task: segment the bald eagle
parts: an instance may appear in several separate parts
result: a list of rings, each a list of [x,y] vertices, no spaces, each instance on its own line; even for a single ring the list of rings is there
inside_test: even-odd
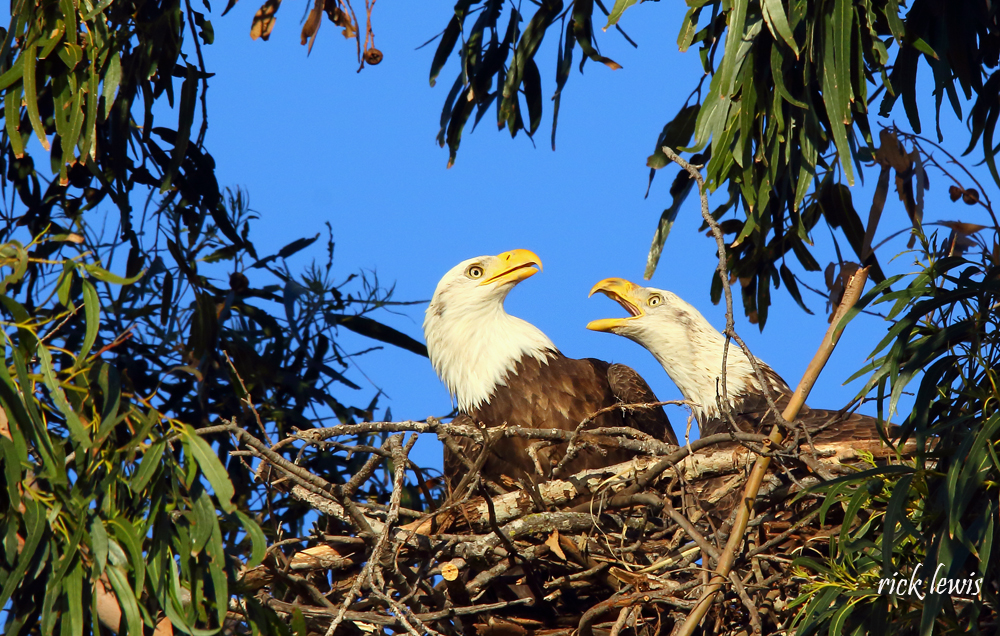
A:
[[[658,401],[644,380],[631,368],[594,359],[572,359],[564,356],[540,329],[504,311],[504,299],[515,285],[541,270],[541,261],[532,251],[518,249],[493,256],[483,256],[463,261],[446,273],[437,286],[426,313],[423,326],[429,357],[438,375],[457,399],[459,413],[490,428],[503,425],[575,431],[580,423],[600,409],[621,403],[645,403]],[[516,480],[530,474],[547,478],[566,452],[565,442],[537,451],[537,465],[527,452],[532,440],[520,438],[502,438],[493,445],[482,470],[483,476],[498,482],[503,475]],[[597,417],[591,427],[630,426],[665,442],[678,443],[662,407],[649,409],[614,409]],[[634,454],[620,449],[608,449],[606,455],[587,449],[564,466],[563,474],[572,474],[587,468],[610,465],[630,459]],[[445,450],[445,477],[453,486],[461,476],[461,464]]]
[[[590,294],[601,292],[617,302],[629,313],[629,317],[597,320],[586,325],[590,330],[615,333],[637,342],[655,356],[686,399],[694,403],[693,410],[703,437],[729,430],[729,425],[719,409],[716,395],[721,395],[721,374],[725,336],[712,326],[698,310],[671,292],[637,285],[621,278],[610,278],[597,283]],[[757,376],[743,351],[734,343],[729,350],[726,362],[726,384],[731,412],[738,426],[746,432],[767,432],[773,419]],[[817,440],[826,442],[877,439],[876,420],[868,416],[815,409],[803,406],[796,419],[808,430],[817,432]],[[789,386],[769,365],[757,360],[779,411],[786,406],[793,392]]]

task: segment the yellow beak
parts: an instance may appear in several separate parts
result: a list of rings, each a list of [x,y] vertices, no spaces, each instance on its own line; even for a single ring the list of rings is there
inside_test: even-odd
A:
[[[617,302],[631,314],[630,317],[601,319],[590,322],[587,326],[588,329],[603,332],[612,332],[617,328],[625,326],[629,320],[642,316],[644,313],[641,308],[641,303],[636,302],[634,294],[639,287],[629,281],[619,278],[608,278],[597,283],[591,290],[589,296],[593,296],[597,292],[603,293]]]
[[[516,249],[497,255],[497,262],[486,270],[480,285],[493,284],[517,283],[542,270],[541,259],[533,251],[522,249]]]

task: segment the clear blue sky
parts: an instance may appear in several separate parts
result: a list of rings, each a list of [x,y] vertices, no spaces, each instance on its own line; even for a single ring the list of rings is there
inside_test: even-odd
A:
[[[494,128],[492,112],[472,135],[467,127],[455,166],[446,170],[448,152],[434,143],[441,108],[458,66],[454,56],[433,89],[428,86],[429,66],[436,44],[414,50],[445,27],[451,3],[379,2],[373,13],[376,43],[386,56],[381,64],[356,73],[355,43],[325,19],[310,58],[299,42],[303,4],[284,3],[269,42],[249,40],[249,29],[257,4],[244,0],[226,17],[212,16],[217,43],[204,49],[211,79],[208,146],[217,161],[220,184],[248,188],[252,207],[262,214],[251,235],[263,254],[297,238],[322,232],[325,220],[335,229],[337,271],[342,277],[361,268],[376,271],[383,283],[395,283],[397,300],[429,299],[440,276],[461,259],[523,247],[540,254],[545,271],[520,285],[508,298],[507,310],[538,325],[570,357],[594,357],[633,365],[663,399],[678,399],[679,393],[650,354],[623,338],[586,331],[587,321],[623,313],[611,300],[586,297],[594,282],[613,275],[641,281],[646,254],[660,211],[669,204],[668,186],[676,169],[662,170],[646,200],[647,159],[662,125],[676,113],[700,75],[697,53],[679,54],[675,41],[683,6],[666,3],[635,5],[621,23],[640,48],[635,49],[615,32],[598,35],[602,52],[624,66],[618,72],[589,62],[582,77],[575,68],[563,96],[556,153],[550,150],[551,102],[546,98],[543,124],[533,143],[522,133],[514,140]],[[352,404],[366,403],[377,386],[386,392],[394,420],[449,413],[451,400],[425,358],[389,348],[361,357],[349,375],[364,386],[363,394],[339,396]],[[753,351],[795,386],[827,327],[824,302],[803,289],[814,316],[804,313],[779,290],[764,334],[746,321],[737,303],[737,328]],[[714,242],[697,231],[701,219],[693,196],[682,211],[651,285],[672,290],[699,308],[716,326],[724,326],[724,307],[711,304],[708,287],[716,261]],[[888,326],[879,319],[866,317],[851,325],[809,400],[816,407],[839,408],[861,387],[841,383],[861,366]],[[948,202],[943,178],[932,173],[926,220],[959,219],[977,223],[984,212]],[[422,341],[423,305],[381,313],[375,317]],[[551,32],[538,53],[545,95],[554,92],[555,31]],[[884,236],[909,223],[892,191],[879,235]],[[876,172],[868,169],[868,188],[855,187],[855,205],[866,219]],[[947,112],[945,131],[954,135],[950,150],[960,152],[965,128]],[[421,443],[421,459],[430,466],[441,461],[436,440]],[[292,260],[293,268],[324,257],[319,247]],[[924,126],[933,131],[929,85],[925,95]],[[669,412],[676,428],[682,429],[687,413],[675,408]],[[346,331],[342,341],[360,349],[370,345]],[[910,256],[894,262],[891,271],[912,271]],[[829,233],[821,223],[813,238],[829,248]],[[822,272],[806,277],[811,286],[824,289]],[[822,266],[833,259],[831,248],[816,253]],[[883,258],[906,247],[903,236]],[[905,125],[901,108],[894,115]]]

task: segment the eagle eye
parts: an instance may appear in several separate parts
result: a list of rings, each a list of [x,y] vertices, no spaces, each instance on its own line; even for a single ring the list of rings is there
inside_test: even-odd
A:
[[[482,267],[478,265],[471,265],[466,272],[467,276],[472,279],[478,279],[482,277],[484,273],[484,271]]]
[[[647,300],[647,304],[652,307],[659,306],[663,301],[662,296],[658,295],[653,295]]]

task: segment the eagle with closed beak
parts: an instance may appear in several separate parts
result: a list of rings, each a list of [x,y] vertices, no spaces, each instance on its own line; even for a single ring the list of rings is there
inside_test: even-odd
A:
[[[508,314],[503,307],[506,296],[517,284],[541,270],[541,259],[531,251],[519,249],[492,256],[483,256],[465,260],[448,271],[439,282],[428,307],[423,326],[429,356],[435,370],[457,401],[459,413],[486,427],[510,426],[574,431],[585,420],[606,407],[658,401],[646,382],[631,368],[594,359],[568,359],[541,330],[526,321]],[[547,478],[566,452],[567,442],[553,444],[529,454],[530,439],[502,436],[491,446],[482,468],[482,476],[503,483],[502,476],[515,481],[527,476]],[[665,442],[678,443],[663,408],[613,409],[598,415],[590,425],[594,427],[631,427]],[[584,469],[616,464],[634,457],[634,453],[609,445],[598,450],[588,446],[562,468],[562,474],[573,474]],[[452,487],[458,482],[465,467],[445,449],[445,478]],[[475,460],[471,440],[464,445],[469,460]]]

